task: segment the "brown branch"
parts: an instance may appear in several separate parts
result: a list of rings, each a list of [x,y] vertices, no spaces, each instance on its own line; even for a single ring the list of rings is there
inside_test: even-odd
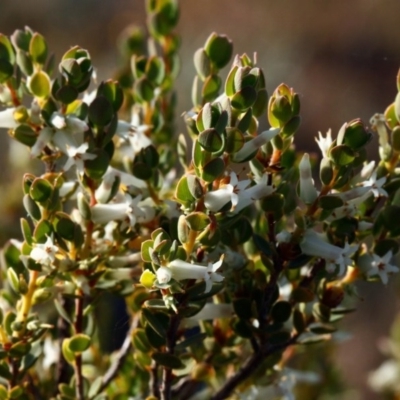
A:
[[[167,344],[166,349],[169,354],[174,354],[174,350],[176,342],[176,333],[180,323],[180,318],[176,315],[171,317],[170,325],[167,334]],[[171,388],[173,376],[172,373],[172,369],[164,367],[163,370],[161,392],[161,400],[171,400]]]
[[[137,327],[139,323],[139,319],[136,315],[132,320],[130,328],[126,335],[126,336],[122,345],[118,352],[114,358],[112,363],[104,375],[102,381],[102,383],[96,394],[96,396],[105,390],[112,380],[116,377],[124,362],[132,346],[132,333]]]
[[[263,349],[258,352],[253,354],[246,362],[244,366],[242,367],[224,383],[222,387],[209,399],[212,400],[220,400],[227,399],[236,387],[238,386],[254,373],[263,361],[269,356],[275,353],[275,352],[283,350],[296,342],[298,335],[295,335],[287,341],[281,344],[275,345],[271,345],[267,346]]]

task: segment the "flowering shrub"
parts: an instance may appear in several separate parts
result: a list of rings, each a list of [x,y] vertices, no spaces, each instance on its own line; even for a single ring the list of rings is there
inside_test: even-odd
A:
[[[227,399],[292,398],[297,381],[316,382],[319,377],[287,368],[286,363],[304,344],[331,340],[337,322],[348,312],[346,298],[354,295],[354,281],[365,280],[388,282],[389,276],[399,271],[394,259],[399,249],[400,228],[396,220],[400,209],[400,94],[384,113],[373,116],[369,129],[358,119],[345,123],[336,135],[320,133],[317,142],[323,158],[297,152],[293,143],[300,124],[300,99],[295,91],[282,83],[268,99],[263,72],[248,55],[235,56],[224,84],[218,72],[232,61],[233,45],[227,37],[213,32],[194,56],[195,73],[191,109],[184,114],[188,134],[176,135],[174,120],[175,96],[173,90],[178,71],[178,38],[173,31],[178,19],[178,6],[175,0],[147,1],[149,40],[137,29],[126,31],[124,45],[126,64],[115,79],[97,84],[89,52],[77,46],[67,50],[56,69],[43,36],[25,27],[9,37],[0,34],[0,126],[44,164],[39,176],[28,172],[22,178],[23,200],[26,216],[21,219],[22,241],[11,239],[3,248],[0,353],[0,399],[186,399]],[[121,348],[108,357],[99,339],[102,317],[97,301],[108,292],[124,298],[131,325]],[[378,136],[380,162],[368,161],[366,147]],[[260,132],[258,119],[266,114],[271,128]],[[313,167],[319,167],[319,178],[313,177]]]

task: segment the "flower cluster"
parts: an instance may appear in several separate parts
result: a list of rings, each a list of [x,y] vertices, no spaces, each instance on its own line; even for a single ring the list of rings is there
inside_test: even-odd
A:
[[[343,125],[336,136],[330,130],[316,139],[321,155],[296,152],[295,139],[300,127],[300,96],[291,88],[281,83],[268,100],[264,72],[248,55],[235,56],[224,85],[218,73],[231,62],[233,46],[226,36],[213,33],[194,55],[196,74],[193,87],[193,107],[184,114],[187,134],[175,134],[173,86],[177,75],[179,41],[174,31],[179,12],[176,0],[147,1],[149,40],[138,30],[124,32],[125,64],[115,79],[97,83],[89,52],[77,46],[66,51],[53,74],[44,37],[28,28],[16,31],[10,38],[0,34],[0,93],[0,125],[16,141],[24,145],[27,156],[41,161],[43,170],[25,174],[22,179],[24,216],[21,220],[22,241],[11,240],[4,246],[1,260],[0,333],[0,398],[102,399],[107,398],[218,399],[229,398],[258,399],[266,396],[293,399],[302,382],[316,384],[329,380],[322,367],[318,379],[311,370],[316,365],[297,355],[308,374],[291,368],[291,358],[300,344],[338,339],[336,321],[344,316],[356,300],[354,283],[359,280],[389,282],[389,276],[400,271],[395,262],[399,250],[400,228],[397,222],[400,209],[400,133],[399,96],[383,115],[376,114],[370,124],[377,137],[358,118]],[[113,357],[103,357],[111,316],[122,310],[129,324],[124,341]],[[370,140],[379,141],[379,162],[369,162],[365,148]],[[262,131],[257,120],[266,113],[270,128]],[[33,308],[47,302],[47,307]]]

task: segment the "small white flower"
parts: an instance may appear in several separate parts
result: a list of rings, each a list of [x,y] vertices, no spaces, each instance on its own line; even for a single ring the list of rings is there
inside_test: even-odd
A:
[[[68,159],[63,167],[63,171],[68,171],[74,164],[77,170],[81,173],[85,172],[84,171],[84,160],[92,160],[96,158],[97,154],[85,153],[89,146],[88,143],[84,143],[77,147],[67,147],[67,151]]]
[[[125,197],[126,201],[121,203],[105,204],[96,204],[91,209],[92,221],[99,224],[104,224],[113,221],[124,221],[128,220],[131,228],[138,222],[144,223],[153,219],[155,214],[154,208],[147,205],[138,205],[143,196],[139,195],[132,199],[129,195]]]
[[[82,133],[88,130],[89,128],[86,122],[83,121],[77,117],[73,115],[65,115],[55,112],[51,115],[50,121],[54,128],[61,131],[65,130],[72,134],[77,134]]]
[[[344,248],[333,245],[324,240],[321,236],[312,229],[308,229],[304,234],[303,239],[300,243],[300,247],[303,253],[309,255],[325,259],[326,263],[326,268],[328,272],[333,272],[339,264],[339,270],[338,274],[339,276],[343,275],[346,271],[347,266],[353,263],[352,259],[350,258],[357,250],[359,246],[346,244]]]
[[[230,183],[214,191],[206,193],[204,198],[204,202],[207,208],[211,211],[216,212],[220,210],[223,206],[230,202],[232,203],[232,208],[235,208],[239,201],[239,197],[238,193],[242,191],[249,185],[251,181],[249,180],[238,181],[237,175],[233,171],[230,175]]]
[[[42,363],[44,370],[48,370],[53,364],[57,364],[59,360],[60,354],[60,347],[57,341],[53,341],[48,335],[44,341],[43,350],[44,357]]]
[[[172,278],[172,273],[171,269],[167,267],[162,266],[156,271],[157,281],[161,284],[167,284]]]
[[[302,158],[299,164],[299,172],[300,176],[299,185],[299,196],[302,201],[306,204],[312,204],[318,196],[318,192],[314,185],[312,177],[311,165],[309,160],[309,156],[306,152]]]
[[[16,128],[19,124],[14,118],[14,116],[16,109],[15,107],[11,107],[13,108],[8,108],[2,111],[0,111],[0,128],[5,128],[12,129]]]
[[[375,371],[369,374],[368,378],[368,382],[372,389],[378,392],[399,393],[400,391],[400,383],[399,379],[400,373],[400,365],[398,360],[391,359],[386,361],[379,366]]]
[[[321,132],[318,132],[319,137],[315,139],[321,151],[324,158],[328,158],[329,156],[329,150],[332,144],[332,140],[331,129],[329,129],[325,137],[322,136]]]
[[[131,186],[141,189],[145,189],[147,186],[146,187],[146,182],[137,178],[132,175],[122,171],[116,169],[111,167],[110,166],[107,170],[106,175],[110,175],[119,176],[122,184],[128,187]]]
[[[220,282],[225,278],[216,272],[221,266],[223,261],[222,259],[215,263],[209,263],[207,266],[192,264],[182,260],[176,259],[169,263],[167,267],[160,267],[156,273],[157,279],[160,284],[168,283],[172,278],[178,281],[187,279],[204,280],[206,284],[205,293],[210,291],[214,282]]]
[[[278,135],[280,131],[279,127],[274,129],[271,129],[263,132],[254,138],[246,142],[243,146],[238,152],[233,155],[233,161],[238,163],[242,162],[253,153],[254,153],[260,148],[271,140],[277,135]]]
[[[230,183],[225,185],[218,189],[207,193],[204,197],[204,203],[209,210],[213,212],[217,212],[230,201],[232,205],[232,211],[237,214],[239,211],[263,197],[267,196],[273,192],[273,187],[267,184],[267,175],[263,176],[256,185],[247,188],[251,183],[250,179],[239,181],[237,176],[233,171],[230,175]]]
[[[40,264],[48,266],[54,262],[56,258],[56,254],[58,251],[58,247],[54,245],[52,238],[48,237],[44,244],[40,243],[33,245],[33,248],[29,256],[35,261]]]
[[[381,187],[385,184],[386,180],[386,177],[382,177],[379,179],[377,179],[377,172],[375,169],[372,174],[368,180],[362,183],[362,186],[367,187],[369,187],[375,198],[382,196],[387,197],[388,197],[388,193]]]
[[[389,279],[388,274],[395,273],[399,272],[399,268],[397,266],[390,264],[393,254],[391,250],[390,250],[382,257],[375,254],[372,255],[373,259],[371,263],[371,267],[367,274],[368,276],[372,276],[379,275],[380,278],[383,284],[387,284]]]
[[[48,145],[53,135],[53,129],[49,127],[44,127],[39,133],[39,134],[34,145],[32,146],[31,151],[31,156],[34,157],[38,157],[46,146]]]

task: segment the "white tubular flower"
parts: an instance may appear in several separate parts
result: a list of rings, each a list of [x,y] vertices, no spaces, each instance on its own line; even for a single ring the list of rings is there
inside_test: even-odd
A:
[[[231,318],[234,312],[232,304],[224,303],[214,304],[216,303],[206,303],[204,307],[195,315],[184,320],[184,327],[193,327],[197,325],[199,321],[213,320],[223,318]]]
[[[306,204],[310,204],[314,202],[318,195],[317,189],[315,188],[314,183],[312,177],[311,165],[309,160],[309,156],[306,152],[303,156],[299,166],[300,179],[299,183],[300,187],[300,191],[299,195],[301,200]]]
[[[42,363],[44,370],[48,370],[51,366],[58,363],[60,355],[60,347],[55,339],[54,342],[48,335],[44,341],[43,350],[44,357]]]
[[[48,127],[44,127],[40,132],[38,136],[34,145],[32,146],[31,151],[31,156],[34,157],[38,157],[51,140],[53,135],[53,129]]]
[[[96,158],[97,154],[85,153],[89,146],[88,143],[84,143],[77,147],[67,147],[67,151],[68,159],[63,167],[63,171],[68,171],[74,164],[80,173],[84,173],[84,160],[92,160]]]
[[[77,117],[73,115],[65,115],[55,112],[54,112],[51,117],[50,121],[53,126],[58,130],[64,130],[72,134],[77,134],[82,133],[88,130],[89,128],[86,122],[83,121]]]
[[[107,265],[111,267],[111,268],[124,269],[131,269],[127,267],[133,267],[139,264],[141,260],[141,256],[140,252],[136,253],[135,253],[123,256],[112,256],[107,259]]]
[[[273,193],[274,189],[273,185],[268,185],[268,175],[263,175],[261,179],[258,179],[256,184],[246,189],[242,190],[238,193],[239,195],[239,199],[238,203],[234,209],[234,213],[237,213],[246,207],[254,203],[254,201],[258,200],[269,195]]]
[[[333,245],[324,240],[321,236],[312,229],[308,229],[304,234],[303,239],[300,243],[300,247],[303,253],[309,255],[325,259],[326,263],[326,268],[328,272],[332,272],[336,269],[336,265],[339,265],[339,271],[338,275],[343,275],[346,271],[347,266],[352,264],[353,262],[350,257],[352,255],[356,252],[359,246],[346,244],[344,248]]]
[[[95,192],[95,196],[96,200],[100,203],[105,203],[110,200],[111,191],[112,189],[117,176],[116,174],[112,174],[106,173],[103,177],[102,183],[100,185],[96,190]]]
[[[215,212],[219,211],[223,206],[230,202],[232,203],[232,208],[236,207],[239,201],[239,197],[238,193],[245,190],[244,189],[252,182],[249,180],[238,181],[237,175],[233,171],[230,175],[230,183],[214,191],[206,193],[204,197],[204,201],[205,205],[210,211]]]
[[[317,143],[322,153],[324,159],[329,157],[329,150],[332,144],[332,140],[331,129],[329,129],[325,137],[322,136],[321,132],[318,132],[319,137],[314,139]]]
[[[263,132],[254,138],[246,142],[243,146],[238,152],[234,154],[233,159],[234,162],[241,162],[243,161],[252,154],[275,137],[275,136],[279,134],[280,130],[279,128],[274,128],[276,129],[271,129]]]
[[[234,213],[238,213],[244,208],[254,203],[255,200],[258,200],[270,194],[274,191],[273,187],[267,184],[267,176],[265,175],[261,178],[257,184],[251,187],[247,188],[252,182],[248,179],[239,181],[236,174],[233,171],[230,175],[230,183],[214,191],[206,193],[204,200],[205,205],[210,211],[215,212],[219,211],[223,206],[230,202],[232,203],[232,210]]]
[[[14,118],[14,114],[17,108],[13,107],[12,108],[8,108],[2,111],[0,111],[0,128],[14,129],[15,128],[19,125],[17,121]]]
[[[100,224],[105,224],[112,221],[129,221],[130,228],[135,226],[136,222],[140,222],[144,223],[149,221],[154,218],[155,212],[153,208],[146,205],[142,207],[138,204],[143,196],[139,195],[132,199],[128,194],[126,197],[126,201],[121,203],[105,204],[96,204],[91,208],[92,222]]]
[[[156,273],[157,279],[160,284],[168,283],[172,278],[178,281],[187,279],[204,280],[206,284],[205,294],[210,291],[214,282],[220,282],[225,278],[216,272],[221,266],[223,261],[222,259],[215,263],[209,263],[207,267],[202,265],[192,264],[179,259],[176,259],[169,263],[168,267],[160,267]]]
[[[33,248],[29,256],[36,262],[43,265],[50,266],[54,262],[56,258],[56,254],[58,251],[58,247],[54,245],[53,239],[48,236],[46,242],[43,244],[40,243],[33,245]]]
[[[152,126],[146,125],[140,125],[136,126],[128,123],[124,121],[118,121],[117,129],[116,134],[122,138],[129,141],[135,153],[138,153],[142,149],[147,147],[152,144],[151,140],[144,133]]]
[[[371,267],[367,273],[367,276],[372,276],[379,275],[380,278],[383,284],[387,284],[389,279],[388,274],[395,273],[399,272],[399,268],[389,263],[392,259],[393,255],[392,251],[390,250],[382,257],[375,254],[372,255],[373,259],[371,263]]]
[[[137,178],[132,175],[122,171],[116,169],[111,167],[110,166],[107,170],[107,171],[105,176],[110,174],[115,176],[115,174],[119,176],[121,180],[121,184],[122,184],[128,187],[129,186],[133,186],[140,189],[144,189],[147,188],[146,183],[146,182]]]
[[[388,193],[381,187],[385,184],[386,180],[386,177],[382,177],[379,179],[377,179],[377,172],[375,169],[372,174],[368,180],[362,183],[363,188],[364,187],[368,187],[371,191],[375,198],[382,196],[387,197],[388,197]]]

